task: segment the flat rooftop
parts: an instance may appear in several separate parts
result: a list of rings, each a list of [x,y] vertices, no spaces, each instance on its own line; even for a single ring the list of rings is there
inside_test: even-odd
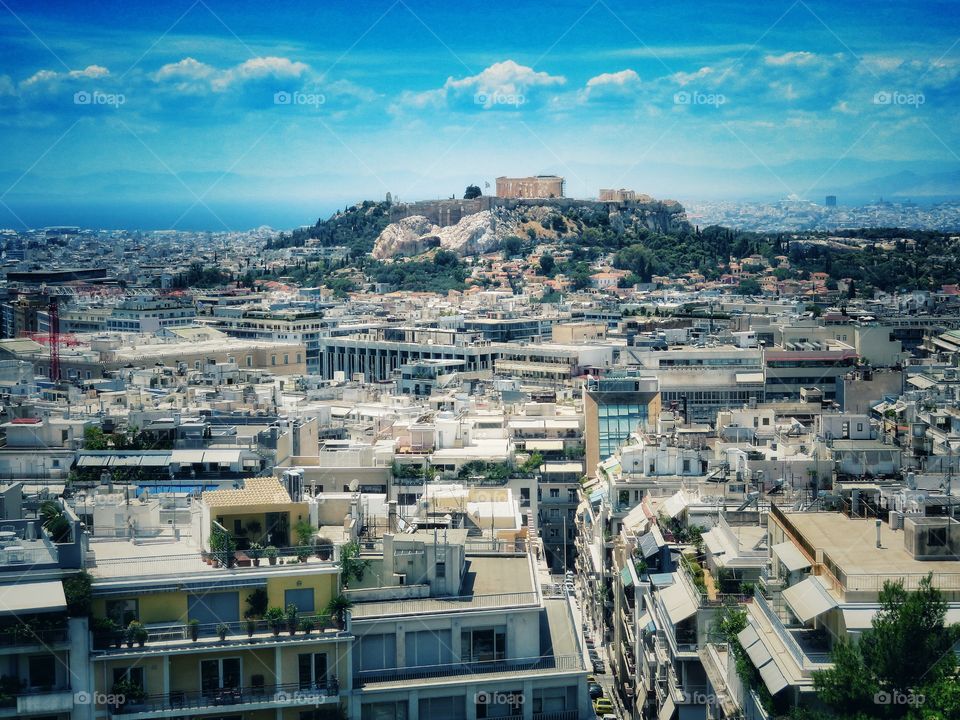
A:
[[[868,574],[888,576],[909,574],[944,573],[960,573],[960,562],[956,561],[915,560],[904,547],[904,531],[893,531],[887,523],[881,523],[881,548],[876,548],[876,526],[874,518],[851,518],[841,513],[813,512],[786,512],[786,517],[809,544],[829,555],[830,559],[847,575]]]
[[[357,600],[351,612],[353,619],[361,619],[412,614],[431,614],[456,611],[501,608],[537,605],[538,599],[527,556],[498,555],[494,556],[468,556],[461,587],[457,597],[435,598],[417,598],[367,602]]]

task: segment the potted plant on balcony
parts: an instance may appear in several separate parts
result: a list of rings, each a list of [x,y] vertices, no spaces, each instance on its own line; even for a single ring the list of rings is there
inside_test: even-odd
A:
[[[355,540],[343,546],[340,551],[341,571],[344,587],[348,585],[351,579],[356,579],[358,582],[363,580],[364,575],[371,561],[360,558],[360,546]]]
[[[263,555],[263,548],[261,544],[255,542],[251,544],[247,553],[251,559],[255,567],[259,567],[261,558]]]
[[[324,560],[328,560],[331,558],[333,542],[330,538],[323,536],[317,538],[315,545],[317,558]]]
[[[93,624],[95,644],[99,647],[108,647],[117,641],[118,636],[119,626],[116,622],[109,618],[94,618]]]
[[[352,605],[352,602],[342,593],[331,599],[325,609],[326,613],[331,616],[338,628],[343,629],[345,622],[346,613]]]
[[[286,620],[286,617],[283,609],[276,607],[268,609],[264,617],[273,632],[274,636],[278,636],[282,630]]]
[[[269,564],[272,566],[277,564],[277,559],[279,552],[277,548],[272,545],[270,545],[265,548],[264,552],[264,556],[268,559]]]
[[[196,642],[198,640],[199,636],[200,625],[199,621],[195,619],[191,619],[188,623],[188,627],[190,636],[192,641]]]
[[[247,632],[248,638],[252,638],[256,630],[257,626],[257,621],[253,619],[248,619],[245,623],[245,628]]]
[[[111,693],[117,698],[117,703],[118,707],[122,707],[139,704],[145,699],[145,692],[142,686],[131,680],[125,678],[114,683]]]
[[[315,622],[312,619],[306,618],[301,620],[299,626],[301,630],[305,635],[309,635],[314,630],[316,626]]]
[[[223,642],[226,640],[226,636],[230,629],[228,625],[224,623],[219,623],[216,630],[220,638],[220,641]]]
[[[295,635],[298,623],[298,609],[296,605],[291,603],[286,606],[285,613],[287,628],[291,636]]]
[[[133,620],[128,625],[126,629],[125,638],[128,648],[132,648],[134,643],[138,643],[142,648],[148,636],[147,632],[143,625],[139,621]]]

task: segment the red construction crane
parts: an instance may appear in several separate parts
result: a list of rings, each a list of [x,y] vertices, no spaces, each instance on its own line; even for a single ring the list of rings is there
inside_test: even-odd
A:
[[[61,379],[60,352],[61,346],[61,338],[59,316],[59,300],[61,295],[75,295],[75,290],[67,286],[58,286],[44,285],[41,289],[42,294],[46,295],[48,299],[48,338],[50,365],[50,376],[54,383],[59,383]]]

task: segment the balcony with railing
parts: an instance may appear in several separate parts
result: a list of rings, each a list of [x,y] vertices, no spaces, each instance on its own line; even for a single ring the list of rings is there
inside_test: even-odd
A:
[[[66,683],[59,683],[51,686],[7,688],[0,692],[0,716],[21,717],[38,713],[54,713],[69,712],[73,706],[73,698],[70,685]]]
[[[535,592],[513,592],[492,594],[455,596],[432,598],[420,598],[402,599],[377,602],[357,602],[351,610],[352,620],[364,620],[373,618],[445,613],[497,609],[503,609],[527,607],[535,607],[539,605],[539,595]]]
[[[157,624],[144,626],[147,636],[142,645],[129,638],[123,630],[109,631],[93,631],[94,655],[113,658],[118,655],[165,654],[173,651],[195,648],[225,648],[239,644],[248,645],[252,643],[296,643],[343,640],[352,638],[349,632],[343,630],[331,615],[299,615],[293,632],[289,632],[289,624],[272,625],[266,620],[249,620],[237,622],[196,624]],[[311,632],[306,632],[304,625],[311,625]],[[223,640],[219,639],[221,631],[225,631]]]
[[[804,626],[789,627],[784,624],[779,614],[762,592],[755,588],[752,616],[761,620],[764,629],[772,633],[794,661],[803,677],[812,677],[812,672],[830,664],[830,650],[822,641],[823,636],[821,632]]]
[[[298,683],[244,687],[220,688],[196,691],[172,691],[168,693],[148,695],[135,698],[122,698],[123,702],[107,706],[109,716],[120,716],[132,720],[140,715],[149,716],[153,714],[173,712],[185,717],[194,717],[200,714],[222,714],[226,711],[249,711],[282,707],[317,707],[323,705],[339,703],[339,685],[334,680],[323,686],[302,685]]]
[[[0,654],[7,654],[35,647],[46,649],[62,649],[57,646],[65,646],[69,641],[69,632],[67,627],[57,628],[41,628],[32,626],[28,621],[19,624],[0,629]]]
[[[354,674],[354,687],[372,687],[433,679],[481,676],[484,681],[499,676],[515,678],[518,673],[531,674],[548,674],[567,671],[579,672],[585,670],[582,655],[547,655],[535,657],[448,663],[441,664],[370,670],[360,670]]]

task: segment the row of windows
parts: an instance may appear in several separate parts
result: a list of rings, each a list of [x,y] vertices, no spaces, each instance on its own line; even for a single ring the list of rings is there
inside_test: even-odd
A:
[[[210,696],[218,695],[225,690],[238,690],[244,687],[242,680],[242,659],[238,657],[199,660],[200,685],[202,694]],[[328,680],[328,660],[327,653],[303,653],[298,655],[298,684],[300,689],[326,688]],[[113,686],[125,681],[135,684],[146,691],[145,674],[143,666],[114,667],[112,674]],[[41,684],[51,686],[55,684],[52,679],[55,675],[54,657],[48,654],[50,667],[40,675],[51,680]],[[251,678],[251,690],[263,689],[265,684],[264,674],[253,674]],[[31,672],[33,666],[31,657]]]

